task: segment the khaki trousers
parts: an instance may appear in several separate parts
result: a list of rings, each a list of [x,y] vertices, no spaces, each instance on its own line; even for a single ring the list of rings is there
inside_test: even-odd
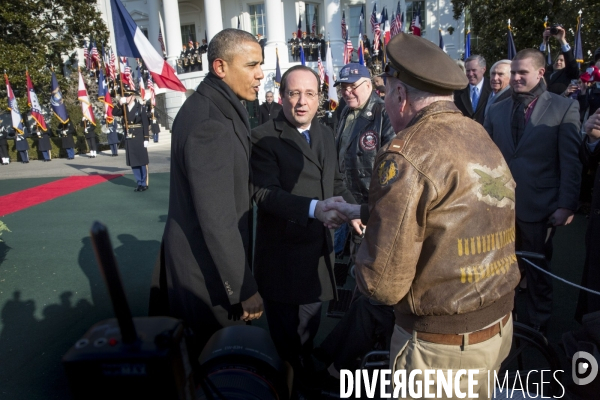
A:
[[[513,330],[512,315],[498,334],[491,338],[478,344],[462,346],[447,345],[428,342],[417,339],[415,333],[411,334],[396,324],[392,335],[390,357],[390,367],[393,373],[397,370],[406,370],[407,378],[412,370],[440,369],[446,377],[448,370],[452,369],[452,377],[460,369],[471,370],[476,369],[480,372],[473,377],[477,382],[472,392],[479,395],[478,399],[490,399],[494,391],[494,371],[497,373],[501,363],[508,355],[511,349]],[[438,385],[433,374],[434,383],[429,386],[429,392],[435,394],[435,399],[455,399],[456,390],[453,386],[453,396],[447,397],[444,390],[441,397],[437,396]],[[468,375],[462,375],[460,382],[460,392],[467,394],[468,399]],[[488,396],[488,370],[490,374],[490,396]],[[418,374],[418,378],[424,386],[423,374]],[[402,397],[401,392],[399,398],[405,398],[412,399],[407,391],[407,397]],[[422,398],[425,398],[425,390],[423,385]]]

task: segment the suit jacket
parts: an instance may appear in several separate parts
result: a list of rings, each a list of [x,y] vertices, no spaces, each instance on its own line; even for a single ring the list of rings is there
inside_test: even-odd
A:
[[[494,97],[490,98],[490,97],[492,93],[491,91],[486,105],[484,116],[488,113],[490,107],[494,104],[498,103],[503,100],[512,96],[512,88],[508,85],[497,94]]]
[[[555,71],[554,70],[553,65],[547,65],[544,76],[547,84],[548,91],[560,95],[566,90],[571,81],[571,80],[579,78],[579,68],[573,52],[572,48],[566,52],[562,52],[565,60],[565,68]]]
[[[232,103],[223,93],[206,83],[209,74],[182,106],[173,124],[172,132],[169,207],[159,260],[164,280],[161,276],[161,295],[168,291],[168,315],[183,319],[197,332],[206,332],[206,325],[214,325],[212,314],[218,305],[229,309],[235,304],[247,299],[258,291],[250,269],[251,230],[250,145],[249,130]],[[231,98],[236,96],[229,90]]]
[[[279,103],[272,102],[270,106],[266,101],[260,105],[259,110],[259,126],[266,122],[276,117],[282,109],[282,107]]]
[[[313,119],[310,130],[311,146],[294,126],[286,120],[281,112],[278,117],[252,130],[252,141],[253,145],[251,161],[255,191],[254,199],[258,207],[255,248],[254,271],[261,295],[266,299],[291,304],[305,304],[329,300],[337,296],[335,278],[333,272],[334,258],[331,232],[319,220],[309,218],[309,206],[313,199],[323,200],[336,195],[342,195],[346,201],[354,203],[353,197],[343,184],[342,177],[338,171],[334,140],[331,130]]]
[[[513,107],[513,98],[508,99],[492,106],[483,125],[504,156],[517,185],[515,193],[516,217],[527,222],[542,222],[558,208],[577,210],[582,167],[578,157],[578,153],[581,140],[578,102],[571,99],[564,98],[546,91],[539,97],[519,143],[515,146],[512,135],[511,126]]]
[[[470,87],[468,84],[466,88],[454,92],[454,102],[458,109],[466,116],[482,124],[484,123],[486,106],[491,90],[489,79],[484,77],[484,82],[482,87],[478,104],[476,110],[473,110],[470,98]]]

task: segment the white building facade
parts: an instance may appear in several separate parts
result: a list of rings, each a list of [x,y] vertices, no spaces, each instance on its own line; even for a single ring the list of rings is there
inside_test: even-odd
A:
[[[343,46],[341,28],[342,12],[344,12],[351,39],[356,49],[359,26],[359,16],[364,6],[366,16],[363,31],[372,40],[371,27],[369,21],[375,3],[379,14],[386,6],[390,20],[397,9],[398,0],[312,0],[308,1],[286,0],[121,0],[126,8],[157,50],[161,52],[158,36],[160,28],[166,49],[167,61],[174,66],[183,46],[187,44],[189,38],[201,42],[205,37],[209,40],[222,29],[239,27],[255,35],[259,33],[267,39],[263,69],[265,76],[259,97],[262,103],[266,91],[273,90],[277,50],[282,73],[296,63],[291,62],[287,43],[293,32],[298,30],[298,21],[301,20],[302,30],[310,33],[313,21],[316,17],[317,33],[322,33],[330,45],[335,73],[343,66]],[[454,21],[451,0],[432,0],[410,1],[400,0],[400,7],[405,15],[405,32],[419,6],[421,10],[422,37],[438,44],[440,29],[447,53],[454,59],[460,59],[463,55],[465,34],[464,17]],[[177,75],[188,90],[186,94],[175,92],[166,92],[166,106],[169,116],[175,116],[187,95],[195,90],[208,71],[206,57],[204,53],[203,71],[184,73]],[[114,50],[114,42],[110,0],[98,0],[98,6],[111,32],[111,42]],[[306,62],[309,67],[317,68],[317,62]]]

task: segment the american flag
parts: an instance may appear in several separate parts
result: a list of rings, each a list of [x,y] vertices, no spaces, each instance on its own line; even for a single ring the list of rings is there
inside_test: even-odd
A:
[[[341,22],[342,38],[344,40],[346,39],[348,34],[347,27],[345,19],[345,12],[343,11]]]
[[[317,27],[316,14],[314,14],[311,28],[311,32],[314,34],[316,34]]]
[[[160,44],[163,55],[165,52],[165,46],[161,30],[159,28],[158,40]]]
[[[97,49],[95,41],[93,43],[92,41],[91,57],[92,61],[91,66],[92,64],[92,68],[94,68],[101,65],[101,60],[100,55]]]
[[[380,24],[377,17],[376,6],[376,2],[374,5],[372,14],[370,20],[372,31],[374,35],[373,42],[373,52],[376,56],[377,55],[379,51],[380,40],[381,34]]]
[[[150,94],[151,103],[152,107],[154,107],[156,102],[155,97],[155,90],[154,85],[151,74],[148,74],[147,84],[148,90]]]
[[[344,51],[344,64],[346,64],[350,63],[352,58],[352,54],[354,50],[353,45],[349,37],[346,37],[346,43]]]
[[[322,88],[325,78],[325,71],[324,67],[322,63],[320,52],[319,51],[318,58],[318,67],[319,75],[321,86]]]
[[[145,87],[142,75],[140,66],[138,65],[137,71],[138,77],[138,87],[142,101],[145,101],[146,99]]]
[[[108,51],[110,51],[109,68],[109,75],[111,80],[115,81],[116,79],[116,57],[115,53],[111,50]]]
[[[397,8],[397,12],[395,16],[392,20],[391,27],[391,35],[392,37],[401,32],[402,31],[402,27],[403,13],[401,13],[400,7],[400,3],[398,2]]]
[[[125,57],[121,57],[121,61],[122,65],[121,69],[122,73],[122,81],[129,86],[131,90],[135,90],[135,85],[132,74],[131,73],[131,69],[128,64],[127,58]]]
[[[89,68],[89,52],[88,47],[85,41],[84,43],[83,50],[83,54],[85,61],[86,67]]]

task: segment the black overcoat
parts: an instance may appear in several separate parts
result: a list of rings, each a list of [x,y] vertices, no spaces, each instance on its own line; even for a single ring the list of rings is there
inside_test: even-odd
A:
[[[131,137],[125,139],[126,149],[126,158],[127,166],[135,167],[148,165],[149,159],[147,150],[144,146],[144,141],[149,141],[149,134],[148,119],[145,106],[136,101],[131,110],[127,108],[127,129]],[[113,107],[113,116],[123,116],[124,105]],[[125,126],[125,120],[123,119],[123,126]]]
[[[354,198],[345,186],[337,165],[337,158],[333,132],[313,118],[310,130],[311,146],[294,126],[288,123],[282,111],[278,117],[252,130],[253,149],[251,161],[255,191],[254,199],[258,207],[254,265],[254,272],[262,298],[289,304],[305,304],[329,300],[336,296],[336,286],[333,272],[334,258],[332,242],[332,232],[317,219],[309,218],[309,207],[312,199],[323,200],[334,196],[343,196],[347,202],[355,203]]]
[[[62,149],[74,148],[75,146],[73,135],[76,135],[76,131],[71,121],[70,120],[65,124],[60,123],[58,126],[59,135],[61,136],[62,144]]]

